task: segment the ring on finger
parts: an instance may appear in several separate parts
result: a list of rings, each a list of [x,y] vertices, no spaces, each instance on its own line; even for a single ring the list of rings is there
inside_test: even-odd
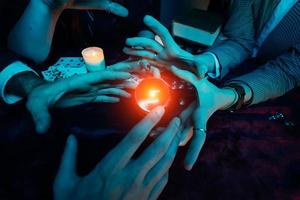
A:
[[[206,133],[207,130],[202,128],[193,128],[193,131],[197,133],[198,132],[202,133]]]

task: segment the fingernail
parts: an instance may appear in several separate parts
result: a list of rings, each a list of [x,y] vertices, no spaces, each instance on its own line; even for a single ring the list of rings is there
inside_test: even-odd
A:
[[[193,167],[194,166],[185,166],[185,168],[187,171],[191,171]]]
[[[36,128],[36,132],[39,134],[44,134],[46,132],[46,128],[42,125],[37,125]]]
[[[68,145],[73,145],[75,142],[75,136],[74,135],[70,135],[67,140]]]
[[[160,107],[155,108],[154,113],[159,116],[162,116],[164,114],[165,110],[166,109],[162,106],[158,106]]]
[[[173,65],[171,67],[172,72],[173,71],[174,71],[178,68]]]
[[[144,18],[144,22],[146,22],[147,23],[150,18],[149,14],[148,16],[147,14]]]
[[[174,117],[174,124],[178,129],[181,125],[181,121],[180,118],[176,117],[175,119]]]
[[[158,133],[154,131],[153,130],[150,134],[150,137],[154,138],[155,137],[159,134]]]

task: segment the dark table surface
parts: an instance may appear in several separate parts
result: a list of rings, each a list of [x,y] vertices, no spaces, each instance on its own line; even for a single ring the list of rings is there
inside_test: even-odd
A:
[[[194,168],[191,172],[184,171],[182,163],[187,147],[179,149],[176,160],[171,169],[169,183],[160,199],[178,199],[182,200],[217,199],[300,199],[300,126],[299,116],[300,106],[300,90],[295,90],[279,99],[245,109],[235,113],[219,112],[214,115],[209,122],[207,138],[206,143]],[[122,139],[128,130],[146,114],[137,107],[134,101],[123,100],[121,104],[115,105],[86,105],[68,109],[52,111],[52,125],[50,131],[44,135],[35,134],[33,123],[30,115],[24,107],[24,102],[11,106],[1,106],[0,113],[0,199],[51,199],[52,191],[52,185],[63,150],[66,138],[70,134],[75,134],[79,141],[78,172],[81,176],[88,173],[103,156]],[[164,125],[173,116],[179,113],[185,106],[178,106],[178,102],[168,108],[167,115],[163,121]],[[108,54],[110,64],[123,59],[121,52]],[[278,118],[272,120],[272,115]],[[282,119],[280,114],[285,115]]]
[[[298,116],[299,110],[299,92],[295,91],[281,99],[233,113],[221,112],[216,114],[209,123],[207,140],[196,165],[191,172],[184,171],[182,164],[186,148],[180,149],[176,160],[171,170],[169,184],[160,199],[299,199],[300,195],[300,133]],[[21,103],[5,109],[0,114],[1,150],[0,181],[0,194],[11,199],[50,199],[52,183],[54,178],[67,135],[72,134],[76,135],[79,141],[78,173],[84,175],[120,140],[131,126],[144,116],[143,112],[134,107],[131,102],[124,102],[118,106],[100,105],[87,105],[70,109],[53,111],[52,126],[48,134],[44,135],[35,135],[33,126],[30,116]],[[284,118],[279,118],[271,121],[270,116],[279,116],[278,112],[284,114]]]

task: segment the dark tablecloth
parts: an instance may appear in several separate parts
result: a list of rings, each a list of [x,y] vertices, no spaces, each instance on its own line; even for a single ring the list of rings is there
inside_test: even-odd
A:
[[[186,148],[180,148],[176,161],[172,167],[168,186],[162,195],[161,199],[267,199],[299,199],[300,193],[300,136],[299,121],[297,117],[299,110],[299,92],[295,91],[281,99],[233,113],[222,112],[218,113],[210,120],[207,140],[197,163],[191,172],[184,171],[182,164]],[[122,106],[129,107],[126,103],[118,106],[100,105],[90,105],[64,110],[57,110],[53,112],[53,118],[51,130],[45,135],[36,135],[29,113],[24,109],[22,104],[5,109],[0,113],[1,123],[1,137],[0,194],[11,199],[51,199],[52,182],[56,173],[67,135],[72,134],[76,135],[79,141],[78,173],[83,175],[89,172],[93,167],[124,135],[129,128],[145,114],[137,112],[126,112],[116,115],[121,110]],[[277,113],[284,113],[285,119],[270,120],[269,118]],[[121,121],[126,119],[127,123]]]

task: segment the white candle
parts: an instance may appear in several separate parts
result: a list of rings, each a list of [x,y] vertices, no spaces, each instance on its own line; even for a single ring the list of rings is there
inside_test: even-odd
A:
[[[106,68],[105,65],[105,59],[103,49],[102,49],[98,47],[90,47],[88,48],[87,48],[82,51],[82,55],[86,65],[87,69],[87,70],[91,72],[104,70]]]

